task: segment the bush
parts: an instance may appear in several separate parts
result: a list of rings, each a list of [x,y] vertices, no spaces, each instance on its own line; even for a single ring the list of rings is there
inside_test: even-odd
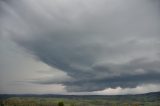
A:
[[[64,103],[63,102],[59,102],[58,105],[59,106],[64,106]]]

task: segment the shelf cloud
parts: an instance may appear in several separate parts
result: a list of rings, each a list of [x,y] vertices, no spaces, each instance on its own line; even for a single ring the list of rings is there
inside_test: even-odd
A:
[[[125,89],[132,88],[146,84],[159,84],[160,80],[160,27],[159,0],[106,0],[97,1],[95,0],[32,0],[21,0],[17,1],[1,0],[0,3],[0,24],[1,22],[0,29],[1,37],[6,36],[17,44],[20,48],[24,48],[27,53],[33,55],[35,59],[66,73],[67,77],[65,76],[61,78],[48,78],[31,81],[31,83],[44,84],[62,84],[68,92],[88,92],[104,90],[107,88],[115,88],[120,87]]]

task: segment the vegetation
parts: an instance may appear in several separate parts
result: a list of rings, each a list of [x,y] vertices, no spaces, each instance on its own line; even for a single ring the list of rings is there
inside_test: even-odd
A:
[[[69,96],[63,95],[0,95],[0,106],[160,106],[160,94],[159,92],[157,93],[153,93],[141,95],[128,95],[110,96],[101,96],[95,95],[85,96],[81,96],[67,95]]]
[[[58,105],[59,106],[64,106],[64,103],[63,102],[59,102]]]

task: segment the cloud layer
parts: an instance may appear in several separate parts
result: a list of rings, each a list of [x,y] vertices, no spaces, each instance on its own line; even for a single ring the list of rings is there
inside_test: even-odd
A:
[[[123,0],[119,1],[115,0],[103,0],[99,1],[93,0],[53,0],[21,0],[19,1],[0,1],[0,6],[2,15],[0,20],[1,26],[1,30],[0,31],[2,36],[8,36],[16,42],[20,46],[26,49],[27,52],[36,56],[36,59],[45,63],[52,67],[56,68],[67,73],[68,77],[63,80],[53,80],[49,79],[32,81],[35,83],[44,84],[63,84],[66,88],[67,91],[73,92],[96,91],[103,90],[106,88],[114,88],[118,87],[125,88],[132,88],[144,84],[159,84],[160,80],[160,29],[160,23],[159,4],[158,0],[150,1],[152,0]]]

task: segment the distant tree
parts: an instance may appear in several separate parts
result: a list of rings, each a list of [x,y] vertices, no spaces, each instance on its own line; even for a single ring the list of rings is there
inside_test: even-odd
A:
[[[58,102],[58,106],[64,106],[64,103],[62,102]]]

